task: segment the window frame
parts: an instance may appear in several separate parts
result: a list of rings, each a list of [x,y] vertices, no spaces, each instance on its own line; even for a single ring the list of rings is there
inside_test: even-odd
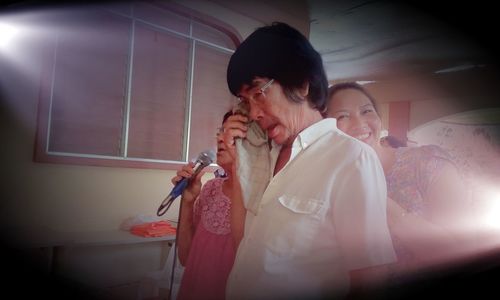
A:
[[[170,170],[175,169],[189,161],[189,142],[193,128],[191,122],[192,101],[195,51],[198,44],[212,47],[229,54],[235,50],[226,48],[193,36],[193,26],[195,22],[209,27],[225,34],[234,43],[235,49],[240,43],[241,37],[236,30],[229,25],[219,20],[173,3],[159,3],[155,1],[144,1],[149,5],[189,19],[189,34],[185,34],[147,21],[139,18],[132,13],[128,15],[106,9],[110,13],[131,19],[131,32],[133,33],[136,22],[162,31],[189,39],[190,47],[189,54],[189,62],[187,78],[186,104],[183,140],[183,156],[181,161],[171,160],[162,160],[146,158],[132,158],[126,156],[126,151],[121,151],[120,156],[111,156],[91,154],[84,154],[49,151],[49,130],[51,118],[52,92],[55,73],[57,42],[57,38],[51,41],[45,52],[40,79],[40,85],[37,128],[35,137],[34,162],[79,165],[152,169],[163,169]],[[130,104],[130,91],[127,91],[124,100],[125,104],[124,123],[122,131],[126,134],[123,139],[128,139],[128,123]],[[130,78],[131,70],[128,66],[126,90],[130,90],[131,82]],[[130,45],[128,63],[131,64],[133,60],[133,46]],[[132,45],[134,38],[132,34],[130,44]]]

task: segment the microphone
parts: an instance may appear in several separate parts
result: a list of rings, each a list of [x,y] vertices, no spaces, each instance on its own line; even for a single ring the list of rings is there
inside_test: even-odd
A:
[[[174,187],[170,193],[162,202],[157,211],[157,216],[162,216],[169,208],[173,202],[178,196],[182,194],[182,193],[189,183],[189,178],[184,178],[178,182]],[[194,171],[192,177],[194,177],[204,168],[212,163],[215,159],[215,152],[211,150],[207,150],[200,153],[197,158],[195,162]]]

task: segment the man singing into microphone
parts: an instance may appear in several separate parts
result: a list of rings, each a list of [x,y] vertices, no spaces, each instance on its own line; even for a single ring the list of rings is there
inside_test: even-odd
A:
[[[236,250],[242,236],[245,212],[239,191],[238,183],[233,181],[235,150],[229,151],[222,142],[221,129],[217,133],[217,164],[224,169],[227,176],[211,179],[202,186],[201,179],[202,173],[194,174],[194,163],[190,163],[181,168],[171,182],[175,185],[184,178],[190,178],[189,183],[182,194],[177,243],[179,260],[185,268],[179,292],[177,299],[225,299],[226,281],[233,264]],[[232,113],[228,112],[224,117],[223,124]]]

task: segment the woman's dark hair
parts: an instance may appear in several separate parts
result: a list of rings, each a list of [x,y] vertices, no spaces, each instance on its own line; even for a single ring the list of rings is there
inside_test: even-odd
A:
[[[370,101],[378,115],[378,111],[375,98],[362,86],[359,84],[355,82],[341,82],[343,83],[338,83],[331,86],[328,89],[327,101],[326,102],[327,104],[331,102],[333,97],[337,92],[348,89],[353,89],[358,91],[364,94]],[[323,115],[326,116],[326,110]]]
[[[384,141],[386,141],[389,146],[393,148],[407,147],[407,143],[406,142],[401,140],[394,136],[389,135],[381,138],[381,142]]]
[[[227,71],[227,81],[231,93],[236,96],[244,84],[251,85],[255,77],[263,77],[276,80],[283,87],[285,95],[292,101],[297,102],[305,101],[297,95],[296,91],[304,87],[307,82],[309,86],[308,100],[311,106],[322,112],[325,107],[328,84],[320,55],[312,46],[305,36],[295,29],[285,23],[275,22],[271,25],[259,28],[246,38],[231,57]]]
[[[226,112],[223,117],[222,124],[224,124],[228,118],[232,115],[233,115],[233,113],[231,109],[230,111]]]

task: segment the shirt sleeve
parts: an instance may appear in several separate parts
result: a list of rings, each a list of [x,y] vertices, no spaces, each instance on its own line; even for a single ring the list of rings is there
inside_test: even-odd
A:
[[[386,183],[384,174],[378,158],[372,149],[362,148],[358,157],[345,167],[340,185],[333,191],[334,199],[333,219],[337,237],[344,261],[348,270],[354,270],[394,262],[396,259],[387,223],[386,210]]]

